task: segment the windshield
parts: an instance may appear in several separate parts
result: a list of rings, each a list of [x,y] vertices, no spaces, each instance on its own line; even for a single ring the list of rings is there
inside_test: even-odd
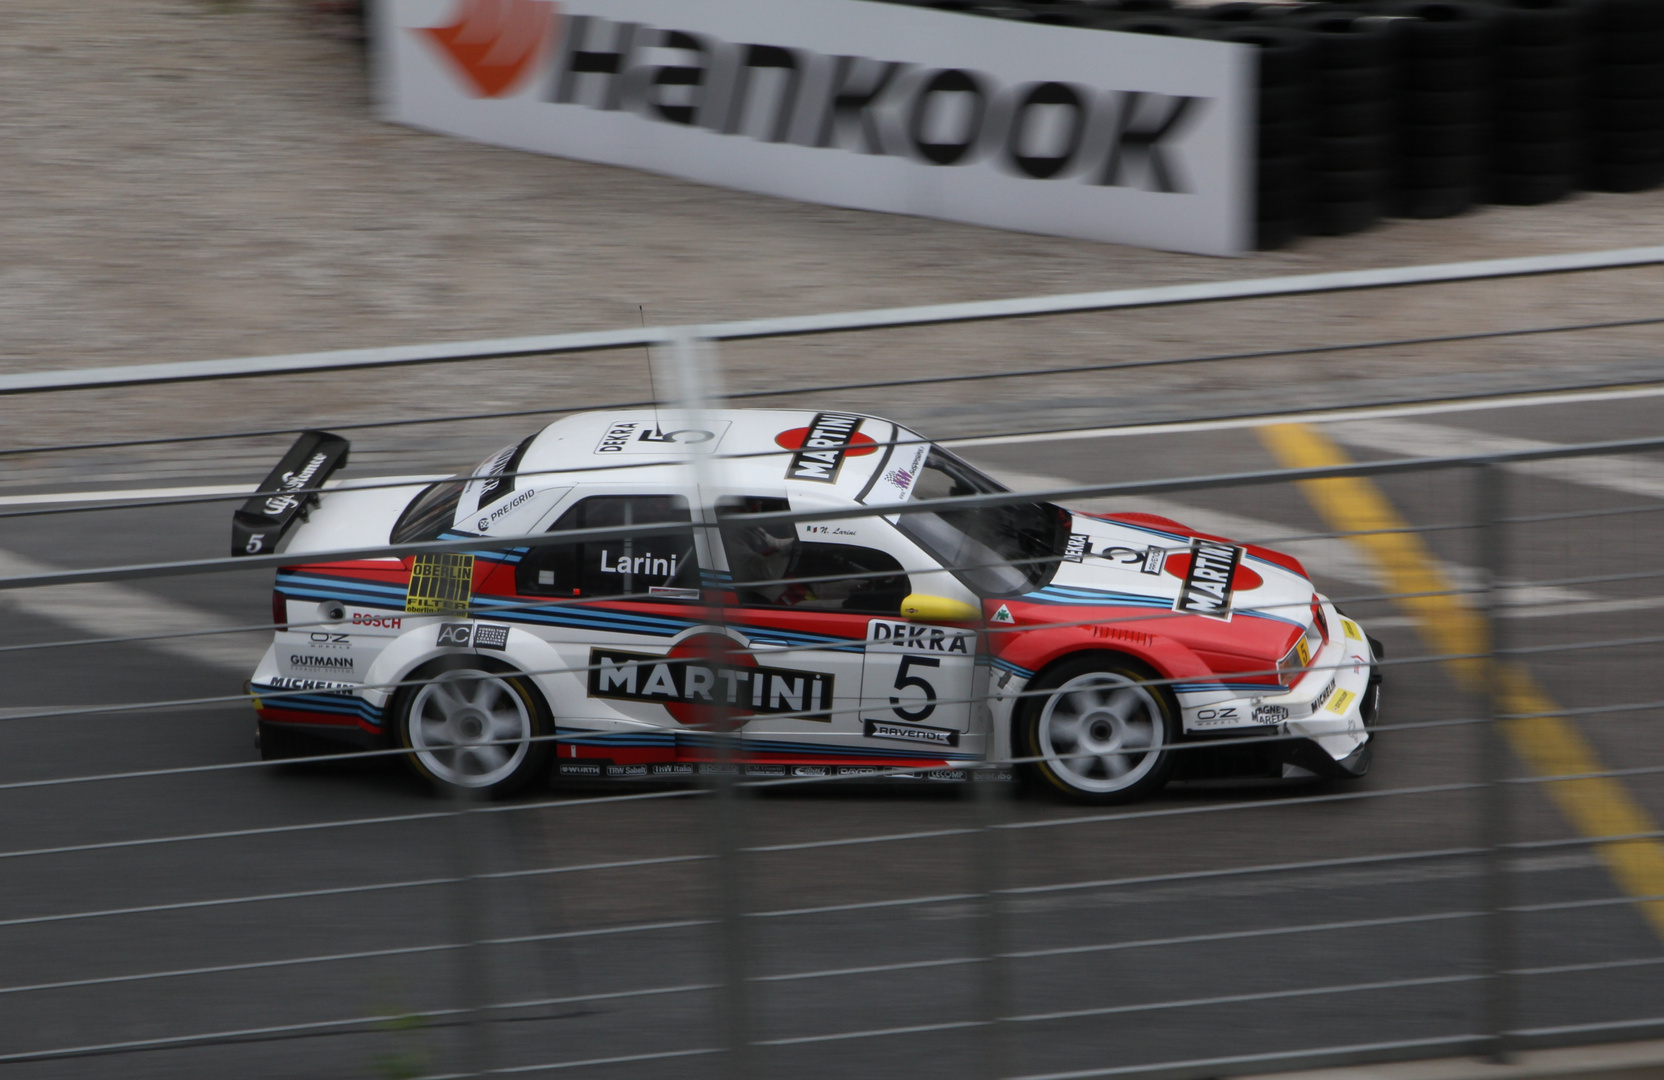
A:
[[[1055,573],[1068,539],[1069,512],[1049,503],[1034,502],[972,509],[900,514],[896,527],[974,590],[983,595],[1010,595],[1042,588]],[[1004,492],[1009,490],[941,448],[932,448],[910,494],[912,501]]]

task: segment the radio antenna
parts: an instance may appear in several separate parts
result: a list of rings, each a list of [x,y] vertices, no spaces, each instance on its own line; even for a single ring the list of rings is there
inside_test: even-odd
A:
[[[650,346],[644,341],[643,346],[647,364],[654,417],[654,435],[662,435],[662,426],[659,419],[658,408],[658,401],[654,377],[654,368]],[[638,303],[638,315],[642,329],[646,328],[644,305]]]

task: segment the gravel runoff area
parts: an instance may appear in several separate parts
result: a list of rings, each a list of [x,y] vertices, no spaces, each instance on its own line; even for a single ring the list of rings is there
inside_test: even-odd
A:
[[[1607,248],[1664,242],[1664,190],[1636,195],[1583,194],[1551,207],[1485,209],[1453,220],[1392,222],[1352,238],[1310,238],[1285,251],[1224,260],[1030,235],[741,194],[643,173],[487,147],[389,125],[375,119],[361,50],[308,20],[296,0],[7,0],[0,8],[0,372],[554,333],[635,324],[703,321]],[[723,351],[729,389],[782,389],[901,377],[994,372],[1655,315],[1656,268],[1356,295],[748,344]],[[883,411],[943,434],[1034,428],[1622,377],[1656,376],[1654,328],[1098,374],[788,396],[775,400]],[[9,447],[641,400],[649,392],[643,356],[620,354],[13,398],[2,404]],[[111,476],[240,474],[271,458],[273,439],[199,449],[4,458],[8,486]],[[533,422],[365,432],[360,463],[419,446],[437,463],[461,464]]]

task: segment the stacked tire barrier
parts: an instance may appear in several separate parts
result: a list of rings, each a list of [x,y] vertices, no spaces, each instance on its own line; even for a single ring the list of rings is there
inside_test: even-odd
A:
[[[1358,10],[1337,8],[1300,14],[1290,22],[1311,39],[1315,136],[1312,147],[1312,197],[1305,217],[1310,231],[1322,235],[1342,235],[1366,228],[1382,217],[1394,177],[1391,170],[1395,142],[1393,100],[1397,74],[1398,43],[1397,22]]]
[[[1222,23],[1207,36],[1257,47],[1258,63],[1256,246],[1263,249],[1281,247],[1305,231],[1307,210],[1312,204],[1313,86],[1310,40],[1306,35],[1274,25],[1236,21]]]
[[[1489,199],[1502,204],[1533,205],[1564,197],[1578,186],[1583,167],[1583,88],[1587,74],[1586,31],[1589,9],[1584,0],[1509,0],[1499,6]]]
[[[1592,58],[1587,114],[1588,152],[1587,186],[1596,190],[1624,192],[1654,187],[1664,181],[1664,5],[1655,0],[1605,0],[1593,10],[1588,40]]]
[[[1633,192],[1664,185],[1664,0],[1236,0],[1183,8],[1168,0],[904,0],[975,16],[1009,18],[1077,28],[1205,37],[1255,46],[1258,68],[1255,234],[1260,249],[1281,247],[1303,234],[1341,235],[1365,229],[1384,216],[1443,219],[1481,204],[1536,205],[1582,190]]]

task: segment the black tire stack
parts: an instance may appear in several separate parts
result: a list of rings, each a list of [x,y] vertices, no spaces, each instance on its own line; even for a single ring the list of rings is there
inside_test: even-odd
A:
[[[1578,187],[1582,169],[1583,95],[1585,68],[1587,5],[1581,0],[1500,0],[1498,26],[1489,192],[1491,202],[1514,205],[1535,205],[1559,199]]]
[[[1310,197],[1311,99],[1312,94],[1311,37],[1302,31],[1269,24],[1227,23],[1206,26],[1200,33],[1212,39],[1256,46],[1258,73],[1255,244],[1260,251],[1281,248],[1305,231],[1306,206]]]
[[[1482,199],[1488,168],[1492,66],[1497,18],[1494,8],[1464,0],[1395,0],[1380,7],[1381,14],[1402,17],[1402,57],[1398,90],[1396,174],[1390,212],[1413,218],[1442,218],[1462,213]]]
[[[1664,179],[1664,4],[1656,0],[1600,0],[1592,12],[1590,91],[1587,119],[1588,187],[1602,191],[1625,192],[1655,187]]]
[[[1398,21],[1355,10],[1322,8],[1295,16],[1290,22],[1312,35],[1314,140],[1312,146],[1311,201],[1308,214],[1309,230],[1320,235],[1344,235],[1367,228],[1382,216],[1392,179],[1394,99],[1398,53]]]

